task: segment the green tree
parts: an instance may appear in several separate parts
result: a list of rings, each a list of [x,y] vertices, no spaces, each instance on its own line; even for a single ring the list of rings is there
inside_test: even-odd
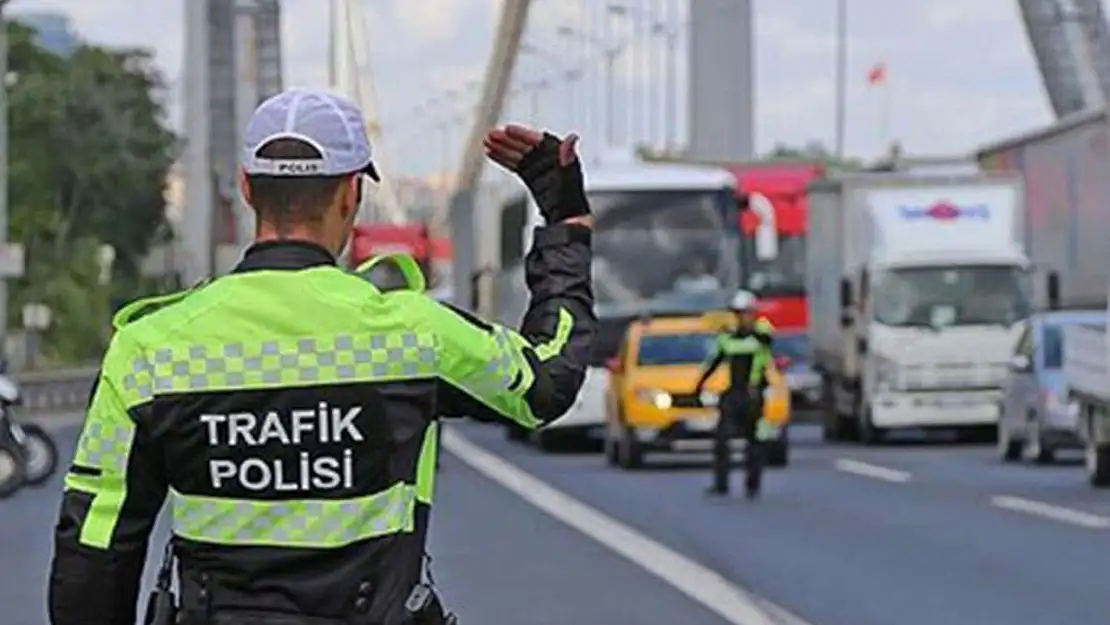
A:
[[[760,162],[819,162],[824,164],[832,171],[859,171],[865,167],[864,161],[856,158],[839,159],[833,154],[819,141],[811,141],[802,146],[792,146],[780,143],[767,153],[759,156],[753,160]],[[635,154],[643,161],[675,161],[682,162],[686,158],[682,151],[669,151],[656,149],[644,144],[636,145]]]
[[[163,193],[166,177],[177,155],[177,139],[164,123],[165,113],[158,97],[164,83],[147,52],[140,50],[114,50],[84,45],[68,58],[59,57],[35,45],[29,29],[10,23],[10,177],[11,237],[25,244],[28,264],[26,277],[15,284],[8,319],[16,322],[22,305],[32,301],[47,303],[55,312],[55,323],[47,337],[48,356],[69,360],[93,357],[103,345],[110,292],[99,280],[98,249],[105,244],[115,248],[115,282],[130,285],[138,284],[138,269],[151,244],[166,233]]]
[[[819,141],[811,141],[800,147],[778,144],[769,152],[761,157],[761,160],[772,162],[781,161],[806,161],[823,163],[831,170],[838,171],[858,171],[864,168],[863,160],[849,157],[842,160],[833,154]]]

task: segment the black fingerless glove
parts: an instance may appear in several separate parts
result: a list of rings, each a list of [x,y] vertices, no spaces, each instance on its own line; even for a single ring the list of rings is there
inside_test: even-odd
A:
[[[559,163],[559,155],[561,140],[553,134],[544,133],[544,138],[537,146],[522,158],[517,168],[517,173],[528,188],[547,224],[554,224],[572,218],[591,214],[585,194],[583,177],[580,161],[576,158],[571,164],[564,166]]]

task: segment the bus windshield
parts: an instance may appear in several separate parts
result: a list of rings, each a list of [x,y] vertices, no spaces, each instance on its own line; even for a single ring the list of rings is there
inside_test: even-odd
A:
[[[726,190],[638,190],[589,191],[591,206],[596,218],[594,237],[594,285],[599,315],[609,316],[668,311],[703,310],[721,307],[727,300],[728,286],[733,279],[732,264],[727,260],[734,246],[728,244],[727,222],[731,200]]]
[[[779,235],[777,257],[767,260],[760,260],[755,257],[753,244],[744,245],[741,253],[748,256],[748,262],[743,265],[750,268],[745,277],[745,288],[762,297],[804,296],[805,292],[806,270],[805,264],[806,238],[804,234]]]

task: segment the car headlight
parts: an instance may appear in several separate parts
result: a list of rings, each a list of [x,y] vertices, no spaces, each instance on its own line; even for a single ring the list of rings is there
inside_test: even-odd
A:
[[[641,389],[636,392],[637,398],[641,401],[648,403],[661,410],[665,410],[671,408],[673,404],[673,398],[670,393],[661,390],[653,389]]]

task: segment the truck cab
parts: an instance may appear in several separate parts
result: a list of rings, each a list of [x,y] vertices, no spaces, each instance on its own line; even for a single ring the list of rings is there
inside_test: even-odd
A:
[[[910,254],[899,252],[876,257],[862,277],[865,296],[856,310],[866,327],[857,329],[857,337],[862,340],[864,400],[862,404],[861,437],[868,441],[893,428],[921,426],[991,426],[998,420],[997,406],[1012,350],[1031,311],[1027,259],[1016,249],[1007,252],[967,250],[957,253]]]

